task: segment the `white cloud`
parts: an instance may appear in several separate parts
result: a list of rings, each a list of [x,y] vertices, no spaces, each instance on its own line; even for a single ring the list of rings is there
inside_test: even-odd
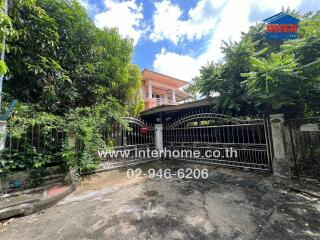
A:
[[[181,55],[173,52],[163,51],[157,54],[153,64],[154,70],[173,76],[180,76],[185,80],[189,81],[198,74],[200,67],[204,65],[209,61],[216,61],[222,58],[221,49],[221,40],[229,41],[228,40],[236,41],[240,39],[241,31],[247,31],[250,25],[256,24],[250,21],[250,12],[254,9],[259,9],[259,11],[268,11],[276,13],[280,12],[282,6],[286,8],[297,9],[303,0],[284,0],[280,2],[277,0],[265,0],[261,1],[249,0],[200,0],[194,9],[189,10],[189,19],[183,22],[188,23],[197,21],[197,23],[210,19],[211,24],[207,29],[214,29],[211,38],[208,42],[204,52],[199,57],[193,57],[186,55]],[[158,34],[158,39],[170,39],[175,43],[182,37],[187,34],[180,30],[180,33],[176,28],[181,22],[179,19],[179,12],[176,8],[176,13],[171,16],[169,21],[161,26],[162,32],[156,29],[157,24],[155,21],[155,29]],[[207,8],[219,9],[212,19],[203,15]],[[189,36],[197,36],[201,37],[202,30],[189,27]],[[163,29],[170,23],[171,27],[167,30]],[[165,1],[168,9],[172,10],[169,6],[166,0]],[[155,16],[160,14],[156,11]]]
[[[198,72],[199,67],[197,60],[187,55],[181,55],[173,52],[169,52],[164,48],[162,48],[160,53],[156,54],[155,60],[153,64],[153,67],[158,71],[162,73],[167,74],[170,76],[173,76],[179,79],[184,80],[190,80],[190,76],[195,76]]]
[[[276,12],[274,13],[278,13],[282,10],[281,9],[282,6],[286,8],[289,7],[292,9],[296,9],[299,7],[303,0],[280,0],[282,1],[276,0],[272,0],[258,1],[254,1],[252,0],[248,2],[262,11],[271,10]]]
[[[191,9],[188,13],[188,20],[180,20],[183,13],[179,6],[171,3],[169,0],[165,0],[163,1],[155,3],[156,10],[153,19],[153,30],[149,37],[155,42],[160,40],[169,39],[176,44],[185,38],[189,40],[195,39],[199,39],[213,29],[214,24],[213,17],[209,17],[204,14],[205,7],[208,0],[200,0],[197,4],[195,8]]]
[[[221,51],[220,49],[222,40],[226,41],[231,40],[235,40],[233,41],[239,40],[241,35],[241,31],[247,31],[251,24],[249,20],[250,10],[250,4],[246,3],[248,0],[239,1],[237,0],[229,0],[224,6],[220,13],[218,17],[219,21],[215,27],[215,31],[210,41],[204,54],[199,57],[199,61],[204,62],[210,60],[216,60],[221,58]]]
[[[212,5],[216,8],[220,8],[223,4],[227,2],[227,0],[213,0],[215,1],[210,1]]]
[[[133,39],[135,45],[139,40],[143,31],[140,27],[142,23],[143,17],[142,13],[143,9],[142,3],[138,5],[135,0],[115,1],[117,0],[104,0],[104,2],[106,9],[105,11],[99,13],[94,16],[94,21],[97,27],[101,28],[106,27],[112,28],[113,27],[117,27],[122,37],[129,37]]]

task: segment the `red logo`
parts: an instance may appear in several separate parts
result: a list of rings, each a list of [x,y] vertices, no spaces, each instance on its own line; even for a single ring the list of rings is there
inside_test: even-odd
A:
[[[285,32],[296,33],[297,31],[297,25],[293,24],[268,24],[267,27],[267,32]]]

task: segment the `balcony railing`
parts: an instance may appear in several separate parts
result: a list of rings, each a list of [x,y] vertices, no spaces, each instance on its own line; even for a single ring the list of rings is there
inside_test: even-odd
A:
[[[156,104],[157,106],[164,105],[176,105],[180,103],[176,102],[175,102],[171,100],[167,99],[162,99],[156,98]]]

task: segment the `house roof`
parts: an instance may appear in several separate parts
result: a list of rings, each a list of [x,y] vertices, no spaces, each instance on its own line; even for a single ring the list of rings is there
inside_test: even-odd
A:
[[[169,82],[170,84],[178,88],[185,86],[188,84],[189,84],[189,82],[182,80],[169,76],[159,73],[152,71],[153,70],[144,69],[142,73],[144,81],[145,80],[152,80],[156,82],[164,83],[164,84]]]
[[[277,14],[268,18],[262,20],[268,24],[297,24],[300,20],[287,14],[283,12],[281,12]]]
[[[192,95],[184,91],[178,90],[176,90],[176,96],[181,98],[182,99],[188,99],[192,98]]]

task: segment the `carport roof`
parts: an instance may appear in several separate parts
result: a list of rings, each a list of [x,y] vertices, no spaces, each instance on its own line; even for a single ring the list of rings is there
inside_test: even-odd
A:
[[[153,115],[157,115],[161,113],[171,113],[183,111],[183,112],[188,111],[196,110],[198,109],[207,108],[211,106],[215,103],[215,98],[211,97],[209,98],[203,99],[195,101],[185,103],[177,105],[162,105],[146,110],[141,113],[141,117],[144,117]]]

